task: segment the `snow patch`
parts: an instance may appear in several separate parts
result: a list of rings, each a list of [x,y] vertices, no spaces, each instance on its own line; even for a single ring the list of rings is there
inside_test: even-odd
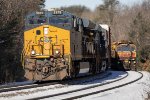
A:
[[[97,99],[106,100],[146,100],[144,99],[148,98],[148,93],[150,93],[150,73],[146,72],[142,72],[143,74],[143,78],[140,80],[132,84],[128,85],[127,86],[116,89],[101,93],[87,97],[86,98],[86,99],[91,100],[91,99],[94,100],[99,100]],[[85,99],[84,97],[83,99]]]
[[[35,89],[29,89],[17,91],[14,91],[10,93],[1,93],[0,96],[1,96],[0,99],[9,100],[7,99],[16,100],[28,99],[38,97],[55,94],[78,89],[91,86],[93,85],[100,84],[107,82],[109,82],[120,78],[125,76],[126,74],[125,72],[117,71],[112,71],[112,75],[106,78],[102,79],[95,80],[91,82],[81,84],[67,85],[68,84],[64,85],[58,84],[50,86],[46,86]],[[83,98],[80,98],[80,100],[86,100],[84,99],[90,100],[92,99],[97,100],[101,99],[102,100],[143,100],[148,97],[148,94],[146,93],[150,92],[150,73],[146,72],[142,72],[143,74],[143,78],[140,80],[134,83],[123,87],[97,94]],[[129,71],[130,74],[132,74],[132,77],[128,77],[130,78],[125,80],[130,80],[135,78],[139,75],[135,75],[136,72],[132,71]],[[16,94],[18,95],[7,98],[9,97],[2,97],[2,95],[6,95],[6,94],[10,95],[12,94]],[[61,99],[61,95],[60,97],[54,99]],[[92,91],[94,91],[94,89],[89,90]],[[70,95],[75,95],[76,93],[72,94]],[[49,98],[46,99],[49,100]],[[85,91],[88,92],[90,91]],[[117,85],[117,82],[116,83]],[[38,91],[39,90],[41,91]]]

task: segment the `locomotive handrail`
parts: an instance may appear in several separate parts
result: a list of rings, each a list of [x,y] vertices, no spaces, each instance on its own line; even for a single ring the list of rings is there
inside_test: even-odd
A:
[[[23,58],[26,54],[26,52],[25,52],[27,49],[32,40],[30,40],[27,45],[26,49],[23,49],[21,55],[22,66],[24,66],[24,62]]]
[[[32,40],[31,39],[28,43],[26,48],[25,51],[27,51],[27,49]],[[26,52],[24,52],[24,55],[26,55]],[[28,51],[29,51],[29,50],[28,49]]]

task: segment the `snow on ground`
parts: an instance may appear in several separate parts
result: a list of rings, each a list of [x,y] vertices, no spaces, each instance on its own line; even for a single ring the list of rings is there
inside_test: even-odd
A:
[[[30,98],[39,97],[54,94],[64,92],[71,90],[79,89],[81,88],[88,87],[93,85],[100,84],[107,82],[108,82],[119,79],[120,78],[126,76],[126,72],[112,71],[112,76],[107,77],[107,78],[96,80],[92,82],[82,84],[70,85],[62,85],[58,84],[50,86],[41,87],[36,89],[28,89],[24,90],[16,91],[5,93],[1,93],[0,96],[0,100],[2,99],[9,100],[7,99],[16,100],[28,99]],[[87,99],[91,99],[100,100],[98,99],[105,100],[144,100],[144,98],[147,98],[147,92],[150,92],[150,73],[146,72],[142,72],[144,75],[142,79],[137,82],[134,83],[130,85],[128,85],[124,87],[120,88],[105,92],[101,93],[86,97],[87,98],[80,98],[84,100]],[[134,75],[134,72],[130,72],[133,73]],[[133,74],[132,76],[134,76]]]
[[[117,80],[127,75],[126,74],[125,72],[112,71],[112,73],[111,71],[112,75],[106,78],[100,79],[101,80],[96,80],[92,82],[86,83],[75,85],[66,85],[68,84],[64,85],[59,84],[48,86],[35,88],[31,89],[27,89],[23,90],[15,91],[3,93],[0,94],[0,98],[8,100],[9,99],[13,100],[17,100],[28,99],[32,97],[32,98],[37,97],[48,95],[53,94],[59,93],[71,90],[80,89],[82,86],[82,88],[94,85],[99,84],[100,84],[112,81]],[[101,77],[99,76],[101,75],[97,76],[95,77]]]
[[[132,84],[128,85],[127,86],[116,89],[109,91],[101,93],[94,95],[84,98],[82,99],[86,100],[85,99],[89,100],[93,99],[91,100],[100,100],[98,99],[105,100],[144,100],[148,98],[148,93],[150,93],[150,73],[146,72],[142,72],[143,74],[144,75],[142,79]]]
[[[123,79],[124,80],[120,80],[116,82],[110,83],[112,84],[108,84],[101,86],[100,86],[93,88],[85,90],[79,91],[74,93],[70,93],[66,95],[66,94],[63,95],[50,98],[45,99],[47,100],[50,99],[54,100],[58,99],[56,100],[64,99],[72,97],[81,95],[91,93],[92,92],[101,91],[105,89],[111,88],[119,85],[123,85],[122,84],[130,82],[140,77],[142,75],[138,73],[133,71],[130,71],[128,77]],[[95,82],[90,83],[94,85],[95,85]],[[87,99],[88,100],[88,98],[83,98],[83,100]],[[84,86],[79,86],[81,88]]]

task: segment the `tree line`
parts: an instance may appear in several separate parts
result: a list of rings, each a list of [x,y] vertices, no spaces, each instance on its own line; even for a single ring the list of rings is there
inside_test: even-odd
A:
[[[129,6],[121,4],[119,1],[120,0],[103,0],[103,3],[96,7],[94,11],[92,11],[88,8],[84,6],[80,6],[60,7],[63,9],[72,13],[76,14],[81,17],[86,18],[87,18],[98,23],[107,24],[111,27],[111,30],[112,42],[114,41],[127,40],[131,41],[136,44],[137,48],[137,58],[139,70],[146,70],[150,71],[150,28],[150,0],[143,0],[143,2],[139,4],[134,4],[133,6]]]
[[[24,19],[26,15],[30,12],[37,10],[40,10],[41,6],[40,5],[44,4],[44,0],[0,0],[0,83],[12,82],[15,81],[19,80],[23,80],[23,75],[24,73],[22,69],[20,60],[21,56],[21,51],[23,47],[23,39],[24,23]]]

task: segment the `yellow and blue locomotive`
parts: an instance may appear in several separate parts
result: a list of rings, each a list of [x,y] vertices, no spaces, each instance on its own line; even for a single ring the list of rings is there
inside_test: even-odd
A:
[[[61,80],[70,77],[76,77],[82,73],[93,74],[106,70],[109,60],[108,55],[107,57],[108,51],[110,49],[107,42],[108,38],[108,37],[105,36],[110,34],[109,33],[105,34],[103,34],[101,26],[92,22],[91,21],[86,19],[80,18],[72,14],[62,10],[57,10],[57,9],[50,11],[46,11],[34,12],[30,14],[26,17],[25,23],[24,40],[24,47],[22,51],[22,62],[25,72],[25,77],[30,80],[42,81],[49,80]]]

